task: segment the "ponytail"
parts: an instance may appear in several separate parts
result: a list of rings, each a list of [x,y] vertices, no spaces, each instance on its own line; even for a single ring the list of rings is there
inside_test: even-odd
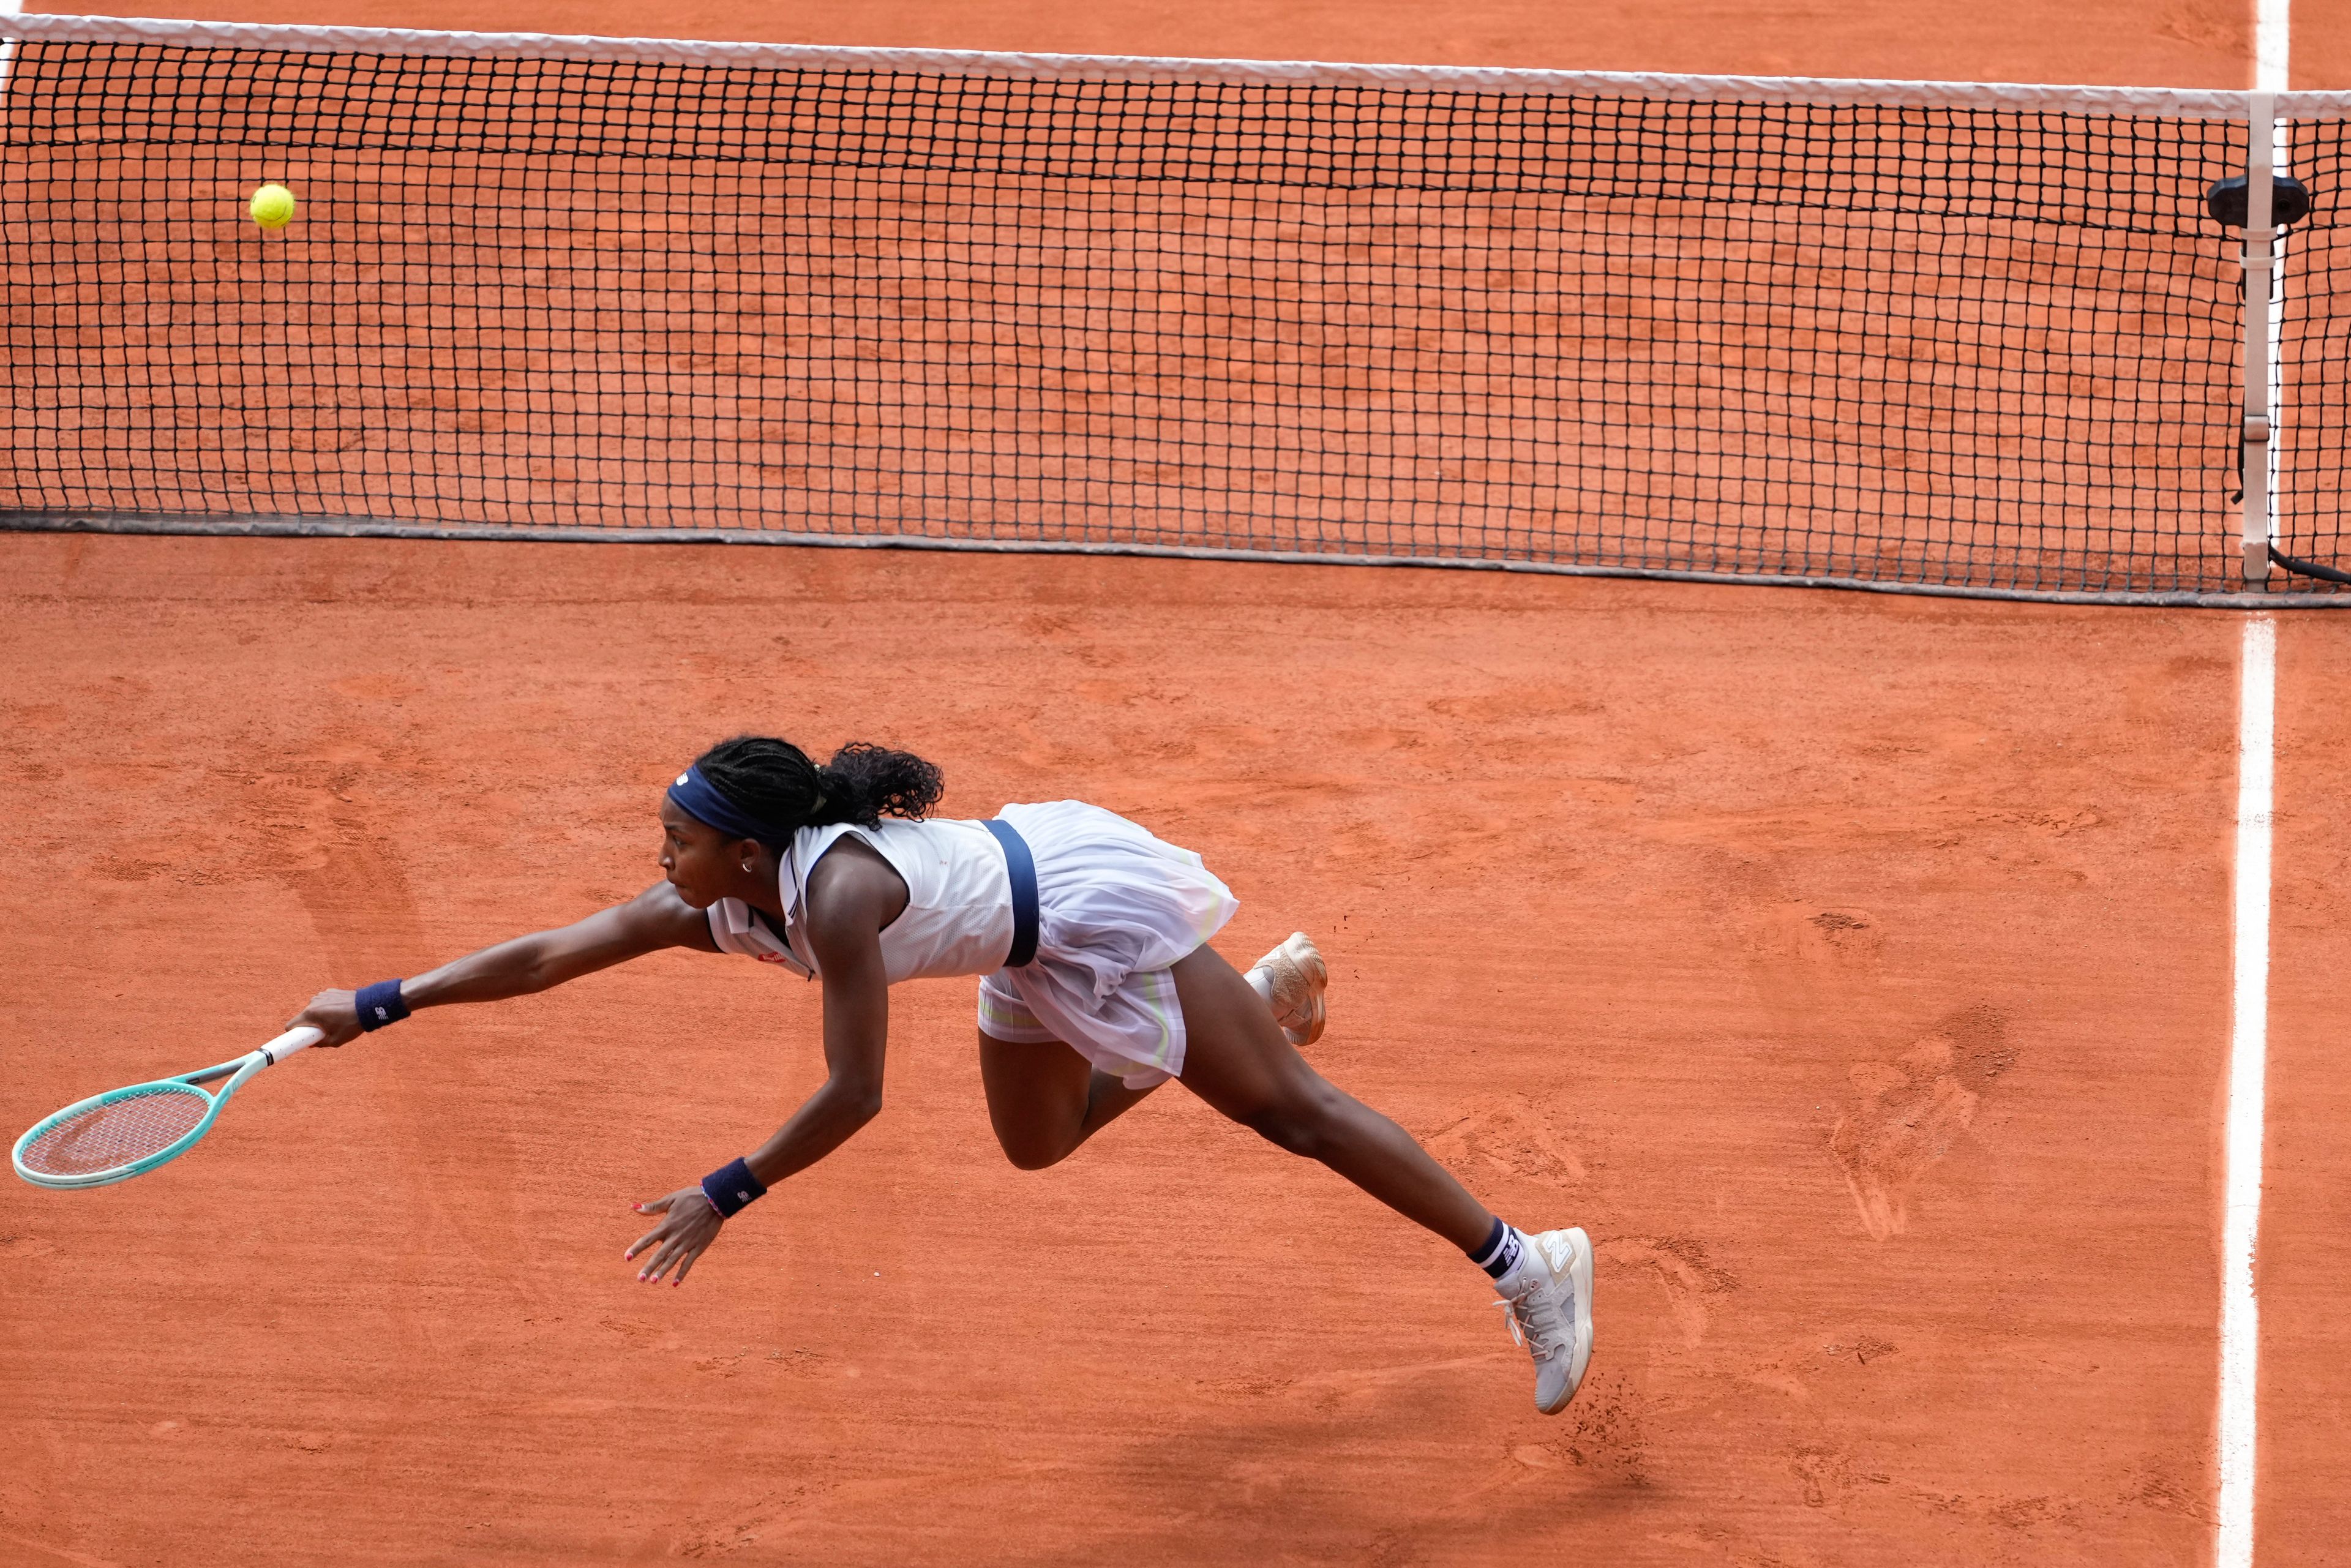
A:
[[[937,802],[944,791],[943,773],[936,766],[914,755],[864,742],[851,742],[838,749],[829,763],[815,771],[823,798],[809,825],[847,822],[871,827],[883,815],[918,821]]]

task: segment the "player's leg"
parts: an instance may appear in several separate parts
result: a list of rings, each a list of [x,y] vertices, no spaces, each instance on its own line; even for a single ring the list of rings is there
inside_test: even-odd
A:
[[[1259,993],[1214,949],[1204,946],[1172,967],[1187,1039],[1181,1082],[1211,1106],[1288,1151],[1316,1159],[1378,1199],[1467,1251],[1487,1240],[1496,1218],[1395,1123],[1330,1083],[1290,1047]]]
[[[1092,1134],[1150,1092],[1128,1089],[1117,1077],[1092,1068],[1074,1051],[1050,1034],[1012,992],[985,978],[980,987],[980,1061],[991,1123],[1008,1159],[1023,1169],[1043,1169],[1065,1158]],[[1327,970],[1321,956],[1305,934],[1297,933],[1257,962],[1246,977],[1249,987],[1294,1044],[1310,1044],[1322,1032]]]
[[[1099,1071],[1061,1040],[1010,1040],[996,1038],[984,1030],[978,1034],[981,1074],[992,1127],[1007,1156],[1018,1168],[1042,1169],[1063,1160],[1094,1133],[1152,1092],[1126,1088],[1119,1079]]]
[[[1563,1407],[1580,1383],[1591,1349],[1591,1249],[1582,1230],[1563,1229],[1530,1236],[1500,1222],[1395,1123],[1328,1082],[1288,1042],[1259,992],[1214,950],[1204,946],[1172,967],[1187,1037],[1181,1082],[1214,1108],[1290,1152],[1315,1159],[1388,1206],[1456,1245],[1486,1269],[1511,1309],[1515,1328],[1536,1357],[1538,1406],[1549,1414]]]
[[[1100,1071],[1043,1024],[1016,993],[991,975],[981,979],[977,998],[981,1074],[991,1124],[1003,1151],[1014,1165],[1024,1169],[1043,1169],[1067,1157],[1092,1134],[1143,1098],[1148,1090],[1129,1090],[1115,1077]]]

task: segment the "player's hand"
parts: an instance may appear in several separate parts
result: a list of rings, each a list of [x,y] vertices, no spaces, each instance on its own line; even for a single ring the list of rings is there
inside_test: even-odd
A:
[[[633,1260],[649,1249],[656,1249],[637,1274],[641,1282],[659,1283],[664,1273],[674,1269],[672,1285],[680,1285],[697,1257],[716,1239],[724,1221],[698,1185],[635,1206],[637,1213],[662,1216],[662,1221],[624,1251],[624,1260]]]
[[[361,1032],[356,1010],[356,992],[350,990],[329,989],[319,993],[298,1016],[288,1021],[287,1028],[308,1027],[319,1030],[323,1038],[316,1043],[320,1047],[339,1047],[357,1038]]]

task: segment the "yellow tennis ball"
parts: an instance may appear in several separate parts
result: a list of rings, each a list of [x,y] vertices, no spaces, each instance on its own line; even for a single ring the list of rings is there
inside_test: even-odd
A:
[[[298,205],[295,196],[286,186],[275,183],[263,184],[254,193],[249,204],[249,213],[253,221],[263,229],[274,231],[285,228],[296,214]]]

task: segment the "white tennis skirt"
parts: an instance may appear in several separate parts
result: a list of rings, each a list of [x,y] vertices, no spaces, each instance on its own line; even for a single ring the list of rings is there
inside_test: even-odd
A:
[[[1187,1037],[1169,967],[1207,942],[1235,914],[1238,902],[1195,852],[1171,845],[1113,812],[1074,800],[1005,806],[999,815],[1028,841],[1036,862],[1040,911],[1039,946],[1032,963],[985,976],[979,983],[978,1022],[983,1033],[1014,1043],[1066,1042],[1096,1067],[1139,1089],[1181,1074]]]

